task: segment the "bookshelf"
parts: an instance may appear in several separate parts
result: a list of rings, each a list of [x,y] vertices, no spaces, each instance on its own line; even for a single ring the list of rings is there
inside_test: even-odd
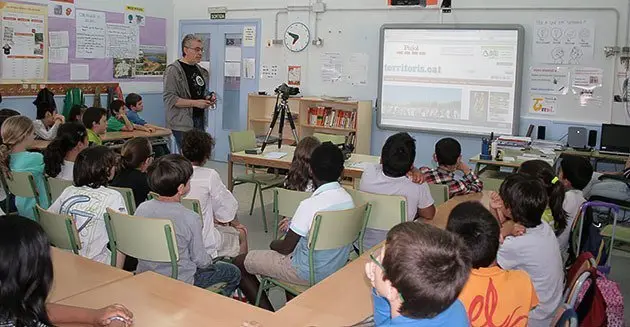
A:
[[[322,133],[348,136],[351,133],[355,133],[354,139],[355,153],[362,154],[370,154],[372,118],[372,101],[334,101],[313,97],[299,97],[288,99],[289,106],[296,123],[296,130],[300,138],[313,135],[315,133]],[[248,98],[248,129],[253,130],[257,136],[266,135],[273,114],[276,97],[254,94],[250,94]],[[290,144],[294,143],[289,123],[286,119],[283,131],[283,143]],[[278,136],[278,128],[279,122],[277,122],[271,136]]]

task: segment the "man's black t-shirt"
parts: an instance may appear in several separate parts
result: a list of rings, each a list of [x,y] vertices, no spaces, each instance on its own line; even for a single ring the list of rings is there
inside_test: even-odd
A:
[[[204,99],[206,87],[206,82],[205,82],[197,65],[196,64],[192,65],[179,61],[179,62],[185,73],[188,81],[191,99],[195,100]],[[204,113],[204,109],[194,108],[193,111],[193,118],[199,118],[203,119]]]

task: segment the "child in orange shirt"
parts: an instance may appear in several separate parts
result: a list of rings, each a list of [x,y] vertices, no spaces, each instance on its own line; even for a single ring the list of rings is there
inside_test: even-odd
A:
[[[481,203],[472,201],[460,204],[453,209],[448,219],[447,230],[460,236],[471,253],[473,270],[459,297],[460,301],[464,304],[471,327],[484,326],[493,327],[498,326],[523,327],[527,326],[529,311],[537,305],[539,301],[529,276],[526,272],[518,270],[503,270],[497,264],[496,257],[501,239],[499,223]]]

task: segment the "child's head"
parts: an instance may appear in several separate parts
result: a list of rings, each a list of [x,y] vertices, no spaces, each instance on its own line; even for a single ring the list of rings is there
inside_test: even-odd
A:
[[[161,157],[153,162],[149,167],[147,171],[148,177],[148,182],[150,190],[163,197],[185,196],[190,191],[190,179],[193,173],[193,167],[190,161],[181,155],[175,154],[170,154]]]
[[[69,122],[77,122],[82,123],[82,117],[85,112],[87,108],[86,106],[82,105],[75,105],[70,109],[69,116]]]
[[[558,235],[567,227],[567,215],[563,208],[563,206],[565,195],[565,189],[563,185],[556,176],[555,172],[549,163],[541,160],[531,160],[522,163],[518,170],[519,173],[526,174],[531,176],[541,181],[547,193],[549,203],[548,204],[554,218],[554,229]]]
[[[2,139],[2,143],[0,146],[0,168],[7,177],[10,170],[9,165],[10,155],[16,147],[24,150],[32,144],[35,138],[33,122],[26,116],[12,116],[4,121],[0,129]]]
[[[202,166],[209,160],[215,143],[211,135],[201,130],[194,129],[184,133],[183,136],[181,150],[182,155],[189,160],[195,165]]]
[[[52,326],[46,310],[46,300],[53,283],[53,267],[50,254],[50,244],[45,232],[37,222],[17,215],[0,216],[0,301],[2,305],[2,317],[4,321],[13,321],[16,326],[32,326],[36,320],[47,326]]]
[[[152,162],[155,155],[153,151],[152,146],[148,138],[142,137],[138,137],[129,140],[124,144],[121,150],[121,167],[124,169],[137,169],[144,172]]]
[[[311,175],[315,184],[318,186],[331,182],[339,181],[344,168],[344,158],[341,150],[330,142],[324,142],[315,149],[311,155],[310,166]]]
[[[416,156],[416,150],[415,141],[407,132],[400,132],[389,137],[382,148],[381,159],[384,175],[391,177],[401,177],[406,175],[412,167]]]
[[[18,116],[21,114],[17,111],[12,109],[4,108],[5,109],[0,109],[0,125],[1,127],[4,122],[4,121],[10,117],[14,116]]]
[[[548,197],[543,184],[540,180],[526,174],[516,173],[508,176],[501,185],[499,195],[503,202],[505,208],[508,212],[507,216],[511,217],[515,222],[520,224],[527,228],[532,228],[538,226],[542,221],[542,215],[547,205]]]
[[[107,111],[101,108],[91,107],[86,110],[83,115],[82,119],[83,123],[86,128],[91,130],[97,134],[105,134],[107,127]]]
[[[55,138],[47,147],[44,151],[45,173],[51,177],[56,177],[61,171],[62,166],[67,155],[72,152],[76,155],[89,146],[86,128],[82,124],[75,122],[61,124]]]
[[[295,150],[291,165],[287,174],[287,188],[293,190],[304,191],[308,185],[308,181],[311,179],[310,172],[310,162],[313,151],[322,144],[316,137],[308,136],[301,139],[298,143]]]
[[[568,156],[561,159],[560,166],[559,178],[565,187],[569,189],[583,190],[591,180],[593,173],[593,168],[589,160],[582,157],[572,156]]]
[[[41,102],[36,105],[37,110],[36,111],[36,119],[41,120],[47,127],[53,126],[55,121],[54,118],[57,113],[56,108],[56,104],[47,102]]]
[[[500,227],[496,218],[478,201],[469,201],[458,205],[450,212],[446,229],[462,238],[465,246],[471,254],[472,268],[482,268],[491,266],[495,262],[500,242]]]
[[[469,253],[464,247],[461,240],[455,235],[428,224],[421,224],[413,222],[406,222],[395,226],[388,232],[384,250],[366,265],[366,272],[378,294],[386,298],[393,307],[398,307],[399,312],[406,317],[418,319],[427,318],[432,318],[444,311],[455,302],[469,276],[471,265]]]
[[[122,117],[125,113],[125,103],[121,100],[115,100],[110,103],[109,108],[109,115],[118,118],[116,119],[121,119]]]
[[[434,159],[438,164],[439,166],[443,166],[450,169],[457,165],[460,159],[461,155],[461,147],[460,143],[456,140],[452,138],[443,138],[436,143],[435,148]]]
[[[73,179],[74,185],[78,187],[87,186],[96,189],[102,186],[107,186],[109,182],[114,176],[116,171],[116,167],[118,163],[118,155],[111,149],[105,146],[93,146],[83,150],[78,154],[73,171]]]
[[[137,112],[141,112],[143,109],[143,104],[142,97],[139,95],[135,93],[129,93],[125,99],[125,103],[128,108],[133,111]]]

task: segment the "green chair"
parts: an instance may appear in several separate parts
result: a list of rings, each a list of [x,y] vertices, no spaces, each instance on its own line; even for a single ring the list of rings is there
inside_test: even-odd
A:
[[[273,188],[274,202],[273,206],[274,220],[274,225],[273,238],[276,239],[278,238],[278,231],[280,216],[288,217],[292,217],[299,206],[300,202],[310,197],[313,194],[309,192],[304,192],[289,190],[282,188]]]
[[[365,223],[370,204],[364,204],[355,208],[346,210],[336,211],[324,211],[316,213],[307,239],[309,251],[308,255],[309,265],[309,286],[294,284],[278,280],[265,276],[261,276],[261,284],[259,288],[255,304],[258,306],[263,292],[275,286],[281,287],[286,291],[294,295],[298,295],[315,284],[314,251],[335,249],[350,245],[358,238]]]
[[[429,189],[432,197],[434,201],[434,206],[437,206],[436,207],[449,200],[449,197],[448,186],[444,184],[428,184]]]
[[[49,200],[52,204],[63,192],[66,188],[73,185],[73,181],[57,178],[48,177],[46,180],[47,182],[47,188]]]
[[[326,142],[330,142],[337,145],[340,144],[345,144],[346,140],[346,136],[345,135],[337,134],[317,133],[313,133],[313,135],[312,136],[316,138],[322,143]]]
[[[117,251],[139,259],[158,262],[169,262],[172,268],[171,277],[177,280],[178,272],[178,267],[177,263],[178,259],[177,242],[173,225],[169,219],[144,218],[120,213],[107,207],[107,212],[104,216],[112,254],[111,259],[111,265],[115,267],[116,261]]]
[[[366,228],[389,231],[393,227],[398,224],[407,221],[407,207],[405,196],[376,194],[355,190],[348,189],[348,192],[351,194],[356,205],[361,205],[367,203],[371,204],[367,214],[366,225],[362,230],[362,234],[358,241],[359,254],[362,254],[366,249],[364,247],[364,234]]]
[[[181,204],[188,209],[193,211],[199,215],[201,219],[202,226],[203,228],[203,216],[200,203],[199,200],[195,199],[187,198],[182,198],[181,200]],[[147,197],[148,200],[156,199],[158,196],[158,194],[154,192],[150,192]]]
[[[108,186],[108,188],[115,190],[122,194],[123,197],[129,214],[132,215],[135,213],[136,209],[135,197],[134,196],[133,191],[131,188],[119,187]]]
[[[253,168],[251,174],[238,175],[233,178],[233,184],[234,186],[247,183],[251,183],[255,184],[249,215],[252,215],[257,192],[259,196],[261,208],[264,230],[268,232],[266,216],[263,197],[263,191],[267,189],[282,185],[284,182],[284,176],[279,176],[278,174],[258,173]],[[230,132],[229,137],[230,152],[233,153],[255,148],[257,147],[256,142],[256,138],[254,132],[250,130],[238,132]]]
[[[37,188],[33,174],[29,172],[11,172],[11,178],[2,177],[3,184],[7,186],[8,191],[15,196],[27,198],[35,198],[37,205],[41,205],[39,197],[39,192]]]
[[[43,209],[38,205],[35,206],[35,216],[38,222],[47,235],[52,245],[59,248],[72,251],[78,255],[81,248],[81,246],[79,235],[74,220],[71,216],[53,213]]]

